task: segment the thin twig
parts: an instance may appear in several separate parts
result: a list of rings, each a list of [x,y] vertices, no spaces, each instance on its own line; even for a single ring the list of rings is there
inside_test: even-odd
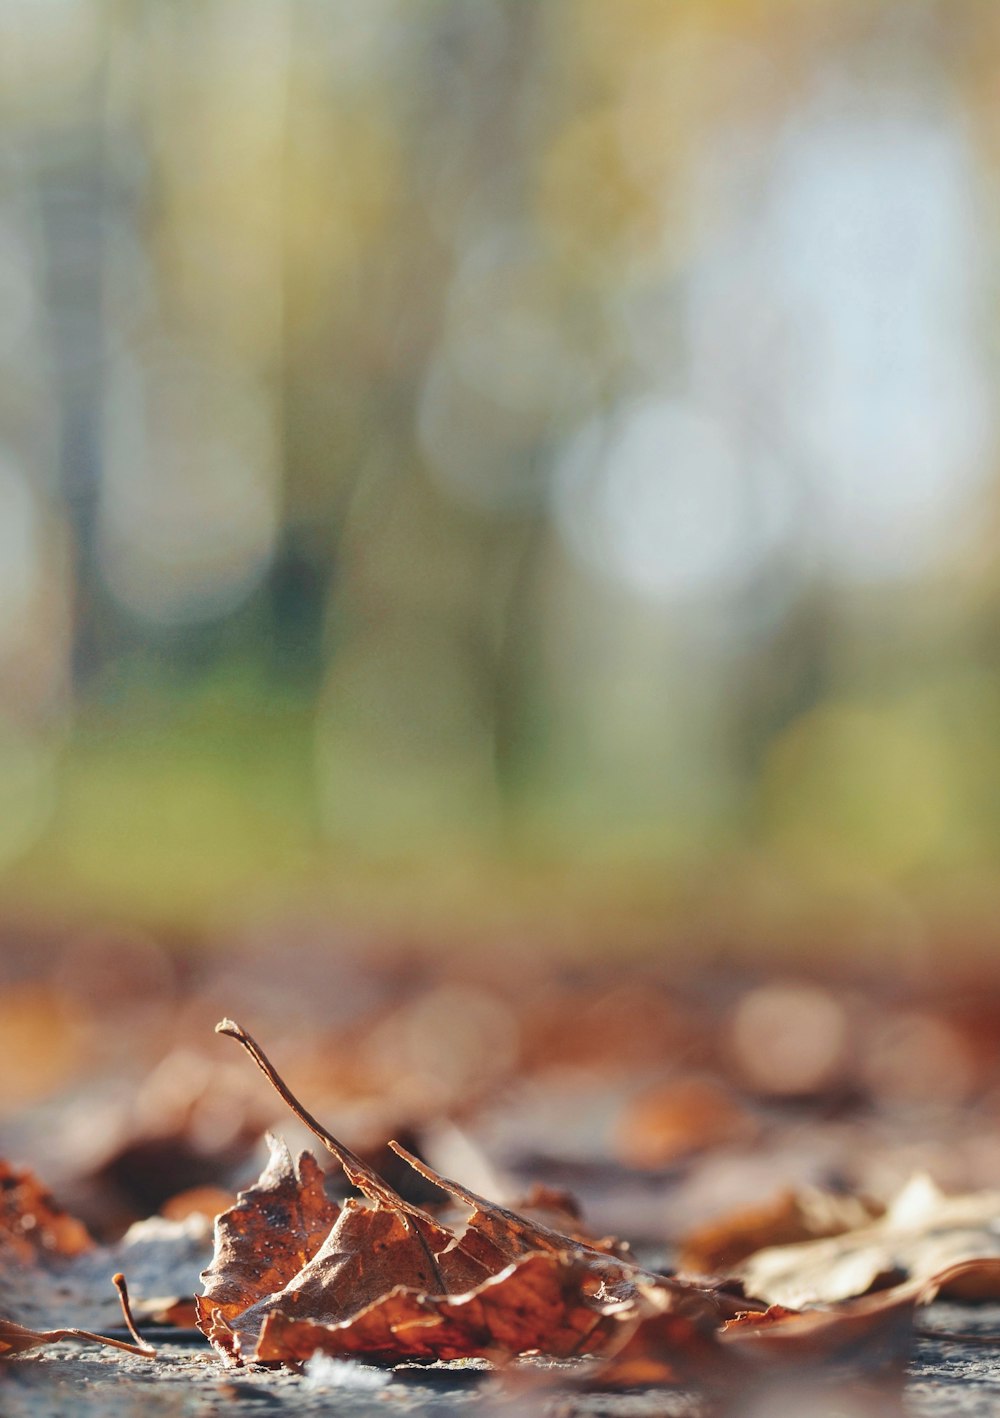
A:
[[[986,1334],[930,1329],[916,1329],[915,1336],[920,1339],[939,1340],[946,1342],[988,1345],[1000,1345],[1000,1335]]]
[[[156,1351],[140,1335],[133,1319],[125,1276],[119,1271],[112,1277],[112,1281],[118,1292],[119,1300],[126,1326],[136,1345],[153,1357]]]

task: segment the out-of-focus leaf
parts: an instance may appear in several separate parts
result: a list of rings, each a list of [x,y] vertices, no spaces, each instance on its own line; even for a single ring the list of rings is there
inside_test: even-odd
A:
[[[839,1301],[862,1295],[886,1279],[913,1279],[926,1281],[960,1262],[1000,1258],[1000,1192],[981,1192],[947,1198],[925,1175],[915,1176],[900,1193],[882,1218],[830,1238],[793,1245],[772,1246],[750,1255],[731,1272],[743,1283],[746,1293],[774,1304],[790,1306]]]
[[[65,1212],[33,1173],[26,1169],[18,1169],[0,1159],[0,1261],[30,1264],[37,1259],[56,1256],[67,1257],[78,1255],[92,1247],[93,1241],[82,1223]]]
[[[729,1271],[745,1258],[766,1247],[783,1246],[838,1235],[871,1223],[879,1213],[874,1206],[856,1197],[838,1195],[815,1188],[784,1191],[772,1201],[741,1210],[692,1230],[681,1240],[678,1264],[680,1271],[708,1275]]]
[[[647,1088],[627,1103],[618,1121],[615,1136],[616,1152],[627,1165],[640,1169],[653,1169],[673,1164],[684,1157],[723,1143],[751,1138],[757,1129],[754,1118],[729,1089],[709,1078],[693,1077],[670,1081]]]

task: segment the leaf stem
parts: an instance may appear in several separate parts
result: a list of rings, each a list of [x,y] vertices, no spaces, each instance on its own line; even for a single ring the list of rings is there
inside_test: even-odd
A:
[[[290,1090],[256,1040],[236,1022],[227,1018],[215,1025],[215,1032],[235,1039],[250,1056],[291,1111],[323,1144],[330,1153],[337,1159],[351,1183],[372,1200],[405,1211],[411,1210],[399,1195],[367,1164],[331,1134],[313,1115],[309,1113]]]

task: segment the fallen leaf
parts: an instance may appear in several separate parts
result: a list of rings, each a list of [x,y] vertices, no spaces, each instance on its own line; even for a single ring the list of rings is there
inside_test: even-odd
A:
[[[912,1340],[914,1309],[922,1299],[921,1285],[913,1283],[836,1307],[803,1311],[775,1305],[763,1311],[743,1310],[719,1325],[674,1303],[669,1291],[647,1291],[642,1295],[645,1313],[628,1333],[622,1345],[596,1372],[587,1386],[612,1389],[638,1386],[687,1384],[722,1394],[742,1391],[765,1368],[788,1375],[800,1371],[819,1377],[856,1376],[898,1367],[906,1357]]]
[[[898,1370],[911,1342],[914,1310],[951,1284],[982,1289],[1000,1281],[1000,1262],[973,1255],[877,1294],[804,1311],[780,1303],[767,1309],[693,1282],[653,1275],[641,1267],[488,1201],[438,1173],[394,1142],[389,1146],[423,1178],[469,1211],[464,1225],[448,1225],[406,1200],[304,1110],[253,1039],[239,1026],[225,1020],[218,1030],[239,1040],[298,1118],[322,1140],[361,1195],[338,1206],[326,1199],[319,1165],[306,1153],[295,1166],[283,1145],[271,1140],[271,1161],[260,1181],[216,1221],[216,1250],[199,1304],[199,1324],[228,1363],[301,1364],[315,1353],[385,1362],[484,1358],[497,1365],[532,1352],[555,1358],[590,1356],[598,1361],[587,1382],[596,1388],[682,1383],[731,1400],[763,1371],[843,1377]],[[984,1198],[948,1200],[915,1182],[884,1219],[858,1230],[886,1235],[917,1232],[925,1242],[934,1220],[954,1232],[983,1214]],[[812,1246],[842,1245],[849,1252],[854,1232]],[[807,1249],[788,1245],[770,1253]]]
[[[304,1152],[295,1165],[284,1142],[268,1134],[269,1159],[257,1184],[238,1196],[235,1206],[220,1214],[215,1223],[214,1255],[210,1267],[201,1274],[205,1292],[197,1299],[197,1321],[206,1336],[229,1352],[232,1347],[229,1321],[271,1293],[282,1289],[320,1249],[341,1209],[325,1196],[323,1174],[312,1155]]]
[[[751,1138],[758,1129],[754,1119],[727,1088],[710,1078],[692,1077],[655,1084],[627,1101],[618,1122],[615,1133],[615,1152],[628,1166],[638,1169],[655,1169],[674,1164],[680,1159],[718,1144]]]
[[[719,1340],[750,1360],[827,1366],[847,1361],[852,1371],[875,1369],[899,1362],[909,1349],[913,1327],[913,1312],[922,1297],[922,1285],[911,1282],[831,1308],[797,1311],[778,1305],[761,1313],[747,1312],[725,1322]]]
[[[550,1253],[527,1255],[465,1294],[435,1296],[399,1285],[340,1324],[325,1325],[294,1319],[279,1310],[267,1317],[254,1357],[261,1362],[305,1360],[317,1350],[329,1356],[359,1356],[395,1363],[407,1359],[444,1360],[483,1357],[500,1364],[517,1355],[540,1351],[557,1358],[588,1354],[605,1344],[614,1316],[632,1303],[602,1296],[602,1279],[580,1258]]]
[[[324,1352],[403,1357],[454,1357],[482,1352],[581,1351],[604,1315],[636,1304],[639,1284],[657,1280],[631,1263],[490,1202],[440,1174],[394,1142],[391,1148],[427,1181],[469,1210],[463,1226],[451,1228],[401,1197],[301,1107],[254,1040],[238,1026],[226,1020],[218,1028],[241,1043],[298,1117],[323,1141],[363,1196],[336,1207],[318,1207],[318,1164],[304,1153],[295,1172],[283,1145],[272,1142],[272,1162],[259,1183],[217,1220],[215,1253],[199,1304],[199,1325],[227,1361],[298,1361],[305,1343],[323,1347],[313,1329],[335,1331]],[[706,1290],[676,1285],[689,1301],[717,1314],[716,1303]]]
[[[1000,1257],[1000,1232],[995,1228],[1000,1214],[1000,1192],[982,1192],[947,1198],[926,1175],[917,1175],[905,1186],[881,1218],[828,1239],[765,1248],[749,1256],[730,1273],[743,1284],[746,1293],[768,1302],[795,1307],[820,1302],[834,1302],[861,1295],[887,1280],[927,1280],[958,1262]]]
[[[93,1241],[83,1224],[65,1212],[33,1173],[25,1168],[20,1170],[0,1159],[0,1261],[30,1264],[38,1259],[76,1256],[92,1247]]]
[[[871,1223],[880,1213],[874,1206],[856,1197],[835,1194],[812,1186],[787,1190],[771,1201],[741,1210],[692,1230],[681,1240],[677,1264],[680,1271],[711,1276],[730,1271],[747,1257],[766,1247],[781,1246],[838,1235]]]
[[[944,1297],[958,1301],[973,1302],[996,1301],[1000,1296],[1000,1257],[984,1257],[954,1264],[933,1276],[925,1284],[921,1292],[920,1304],[929,1304],[939,1297]]]

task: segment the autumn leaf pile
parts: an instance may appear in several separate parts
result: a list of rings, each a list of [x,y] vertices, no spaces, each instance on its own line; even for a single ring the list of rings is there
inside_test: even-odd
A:
[[[316,1354],[383,1364],[479,1359],[502,1369],[521,1356],[578,1361],[568,1381],[608,1388],[672,1384],[714,1393],[736,1392],[762,1372],[897,1372],[908,1351],[917,1309],[944,1291],[967,1298],[1000,1297],[1000,1252],[992,1240],[1000,1195],[948,1199],[919,1179],[884,1215],[853,1199],[791,1193],[769,1207],[750,1210],[690,1234],[680,1260],[690,1274],[662,1274],[637,1264],[625,1248],[570,1224],[564,1231],[484,1198],[438,1173],[395,1141],[388,1147],[440,1201],[417,1206],[336,1138],[298,1102],[257,1042],[239,1025],[225,1019],[216,1030],[241,1044],[291,1110],[335,1159],[356,1195],[335,1201],[328,1193],[325,1173],[310,1151],[293,1158],[284,1141],[269,1135],[269,1159],[259,1179],[215,1218],[213,1255],[196,1302],[196,1324],[226,1365],[302,1365]],[[0,1274],[27,1267],[72,1266],[91,1243],[84,1228],[60,1210],[32,1174],[0,1163]],[[32,1328],[11,1316],[0,1321],[0,1360],[67,1339],[106,1343],[151,1358],[152,1348],[133,1330],[129,1341],[74,1327]]]

